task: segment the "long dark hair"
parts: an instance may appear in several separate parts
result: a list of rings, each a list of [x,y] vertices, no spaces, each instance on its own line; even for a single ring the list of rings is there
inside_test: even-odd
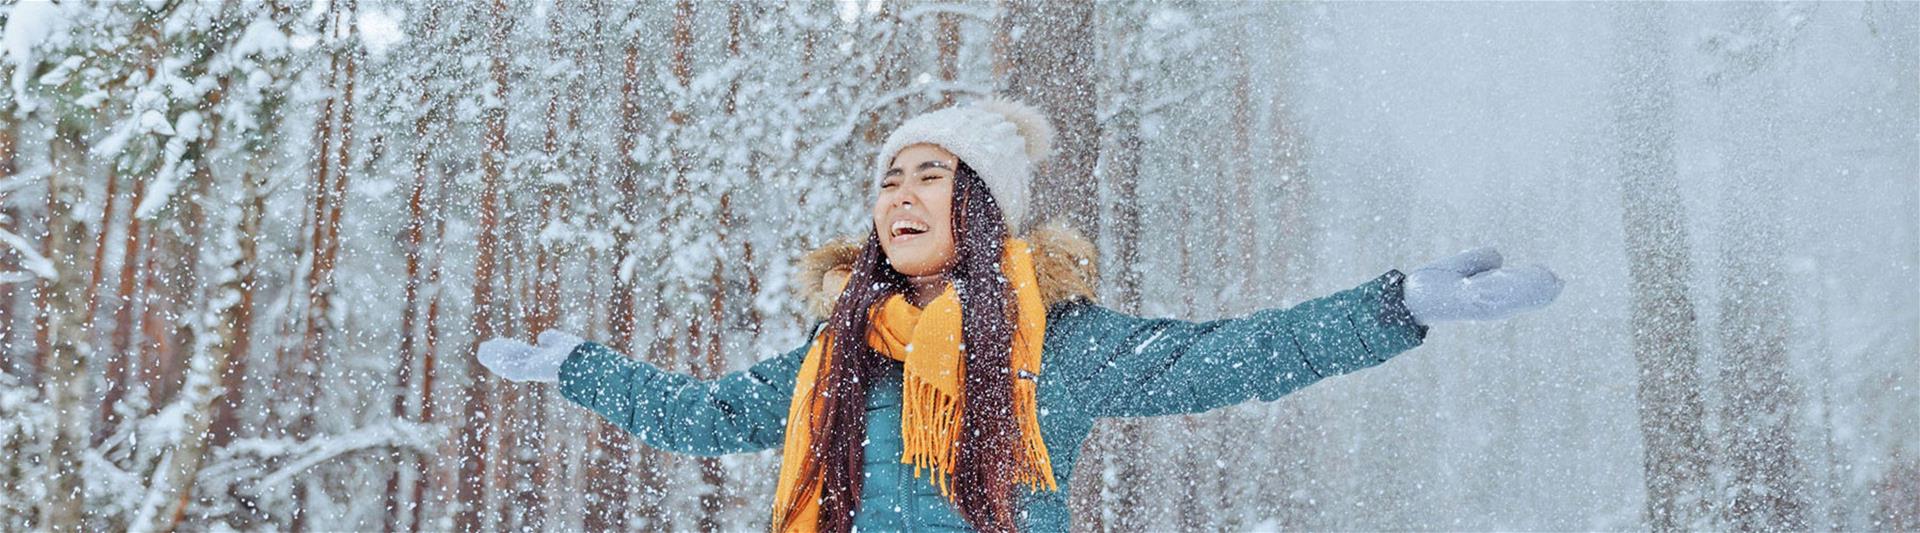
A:
[[[952,482],[957,512],[979,531],[1014,531],[1012,488],[1019,435],[1013,412],[1010,354],[1014,314],[1009,283],[999,266],[1009,229],[982,179],[963,161],[955,170],[951,216],[956,246],[954,261],[947,273],[962,307],[962,335],[965,349],[964,408]],[[879,245],[879,228],[872,228],[852,269],[851,275],[828,320],[828,369],[818,399],[825,420],[813,427],[813,463],[823,470],[819,529],[838,532],[851,531],[862,488],[863,446],[867,425],[865,406],[868,388],[886,360],[865,342],[870,322],[869,310],[889,297],[910,291],[908,280],[888,264]]]

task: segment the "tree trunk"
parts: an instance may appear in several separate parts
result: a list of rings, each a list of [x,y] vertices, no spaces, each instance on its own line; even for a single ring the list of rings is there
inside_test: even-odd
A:
[[[19,287],[26,283],[0,284],[0,346],[8,347],[0,350],[0,373],[16,375],[31,372],[31,368],[16,364],[14,347],[26,345],[28,341],[14,328],[15,308]],[[14,177],[18,170],[16,158],[18,131],[18,122],[11,113],[0,112],[0,182],[4,182]],[[17,262],[14,258],[17,254],[0,254],[0,272],[10,272],[18,270]],[[0,220],[19,221],[19,211],[10,203],[0,207]],[[11,78],[13,68],[0,68],[0,76]],[[22,227],[15,221],[15,228]]]
[[[1686,293],[1691,269],[1684,210],[1680,200],[1674,150],[1674,110],[1670,44],[1666,7],[1655,4],[1621,4],[1614,13],[1624,41],[1616,54],[1613,105],[1626,241],[1632,285],[1632,347],[1638,366],[1639,412],[1644,448],[1644,467],[1647,496],[1647,521],[1655,531],[1712,530],[1708,444],[1704,430],[1705,409],[1699,368],[1700,344],[1694,304]]]
[[[353,147],[354,97],[359,46],[354,45],[356,4],[355,0],[347,0],[333,16],[335,36],[346,41],[334,56],[341,69],[329,74],[339,77],[340,95],[329,98],[322,127],[331,126],[323,135],[318,157],[319,179],[315,185],[315,214],[310,243],[311,264],[306,281],[308,291],[301,338],[300,358],[292,387],[297,393],[299,409],[293,428],[294,439],[305,440],[316,437],[318,397],[327,389],[319,386],[328,342],[335,324],[330,323],[330,311],[335,290],[333,286],[338,253],[341,218],[348,189],[350,163]],[[309,482],[295,482],[295,508],[289,528],[294,531],[307,530],[306,495]]]
[[[1097,241],[1099,207],[1095,202],[1093,174],[1099,155],[1100,128],[1095,114],[1097,97],[1093,63],[1095,57],[1093,4],[1092,0],[1010,0],[1003,5],[996,25],[1002,47],[997,50],[996,76],[1005,81],[1001,92],[1043,110],[1056,129],[1053,156],[1035,170],[1031,209],[1024,221],[1014,221],[1015,225],[1065,218],[1068,224]]]
[[[408,196],[408,220],[402,242],[404,262],[403,298],[391,415],[396,419],[412,418],[423,423],[422,416],[407,412],[413,395],[422,310],[420,303],[424,275],[422,258],[428,222],[427,195],[431,173],[428,137],[434,116],[430,110],[433,103],[426,75],[420,75],[413,81],[420,90],[416,102],[420,114],[413,122],[413,151],[411,161],[413,184]],[[404,512],[401,486],[403,479],[402,472],[410,458],[397,454],[394,458],[394,468],[387,485],[384,527],[387,532],[419,528],[419,522],[403,523]],[[426,458],[412,457],[417,464],[416,483],[424,482],[428,476]],[[428,8],[427,34],[420,39],[432,39],[438,8]],[[419,372],[424,373],[431,370],[420,366]],[[416,508],[425,502],[414,500]]]
[[[254,347],[251,339],[254,303],[261,283],[258,251],[261,240],[261,230],[266,209],[266,189],[270,179],[264,169],[265,164],[251,169],[245,177],[248,199],[242,209],[245,216],[241,218],[238,239],[241,257],[246,258],[238,269],[240,292],[240,301],[235,303],[228,318],[235,329],[230,333],[231,342],[226,348],[228,365],[220,374],[222,394],[215,398],[211,423],[207,431],[207,446],[215,450],[224,447],[239,437],[245,424],[242,420],[241,410],[247,399],[249,362]],[[268,518],[263,511],[250,503],[255,496],[242,492],[237,485],[229,485],[228,496],[242,503],[242,523],[261,524]]]
[[[546,432],[547,418],[544,413],[549,404],[545,386],[516,386],[511,387],[520,397],[512,403],[504,403],[516,409],[516,416],[512,421],[511,455],[515,475],[509,480],[525,478],[526,483],[510,484],[513,509],[519,512],[520,528],[547,529],[548,501],[543,497],[553,454],[541,451],[548,439]],[[534,251],[512,254],[516,257],[533,256],[534,262],[531,269],[519,269],[532,278],[524,283],[529,292],[521,299],[527,302],[522,331],[529,338],[556,327],[560,316],[560,258],[552,245],[539,238],[547,221],[562,220],[568,208],[562,185],[544,181],[536,192],[540,216],[524,223],[521,242],[533,243]],[[545,172],[556,172],[560,169],[561,89],[556,89],[546,102],[541,153]],[[562,30],[558,18],[549,19],[548,35],[559,36]],[[555,41],[551,53],[558,55],[561,44]],[[572,8],[563,4],[555,6],[563,10]]]
[[[421,302],[425,276],[423,259],[429,222],[427,195],[433,175],[430,138],[436,115],[433,110],[435,93],[429,88],[434,78],[425,68],[413,74],[411,81],[419,90],[415,102],[417,116],[413,120],[410,165],[413,182],[408,195],[408,216],[401,244],[404,264],[403,297],[395,370],[391,416],[397,420],[410,418],[425,425],[427,400],[420,399],[421,413],[410,412],[409,407],[415,397],[414,384],[433,369],[421,364],[422,306]],[[383,527],[386,532],[421,528],[418,513],[424,502],[419,499],[430,474],[429,462],[426,457],[396,452],[393,458],[393,471],[386,486]],[[426,42],[436,39],[443,6],[434,4],[427,7],[416,38]],[[405,497],[403,473],[409,466],[412,461],[415,489],[411,501]],[[414,513],[405,512],[410,503]]]
[[[961,44],[961,35],[960,28],[962,21],[959,16],[949,13],[941,13],[935,16],[933,32],[936,43],[936,61],[939,79],[950,84],[958,81],[959,71],[959,52]],[[956,105],[956,92],[951,90],[942,90],[939,107],[944,108]]]
[[[47,234],[41,253],[62,272],[57,280],[44,280],[39,302],[41,338],[39,344],[47,348],[40,366],[43,390],[52,410],[57,413],[83,413],[82,400],[91,389],[78,346],[82,317],[73,312],[84,307],[84,289],[74,286],[74,268],[81,259],[76,253],[88,231],[62,214],[71,213],[80,192],[79,184],[68,184],[62,169],[87,169],[80,132],[61,127],[49,150],[55,171],[47,177]],[[46,496],[40,507],[40,527],[57,532],[76,532],[91,529],[84,520],[85,481],[82,475],[81,461],[86,452],[88,417],[61,416],[56,418],[56,426],[47,434],[51,476],[47,479]]]
[[[419,422],[424,425],[431,424],[437,419],[435,393],[438,374],[440,294],[444,287],[441,282],[444,263],[444,245],[446,233],[446,217],[436,214],[433,218],[435,229],[435,250],[433,266],[428,270],[425,286],[426,299],[424,345],[420,351]],[[424,528],[429,491],[436,486],[444,493],[448,486],[437,460],[419,458],[418,475],[414,483],[411,498],[413,504],[411,522],[416,530]],[[451,197],[450,177],[442,175],[436,205],[446,205]],[[445,502],[444,496],[434,501]]]
[[[906,89],[914,72],[914,51],[909,39],[905,35],[909,30],[898,17],[903,5],[890,3],[881,5],[877,13],[862,23],[876,25],[879,29],[875,33],[881,40],[871,45],[874,69],[868,79],[869,94],[887,94]],[[878,147],[884,142],[886,136],[906,118],[915,100],[908,98],[892,104],[877,106],[866,112],[865,122],[861,127],[861,138],[867,146]]]
[[[291,388],[296,405],[305,405],[303,399],[318,393],[312,362],[314,328],[312,307],[319,298],[316,279],[319,275],[321,250],[324,246],[324,223],[331,208],[332,150],[336,117],[337,97],[329,96],[324,102],[314,128],[314,176],[308,194],[308,203],[312,205],[306,216],[308,235],[303,258],[307,271],[305,279],[306,309],[293,319],[291,335],[282,335],[276,382]],[[308,428],[302,426],[309,421],[306,411],[282,412],[277,408],[275,430],[283,436],[290,432],[295,439],[304,438]],[[330,95],[339,85],[340,55],[337,51],[329,55],[326,88]],[[302,530],[304,515],[298,510],[304,506],[304,486],[295,486],[294,493],[296,511],[288,528],[294,531]],[[329,35],[337,35],[341,24],[338,12],[330,15]],[[300,284],[290,284],[290,290],[295,290]],[[299,345],[289,345],[296,339]]]
[[[1110,137],[1102,181],[1110,185],[1110,218],[1103,220],[1106,234],[1111,238],[1112,260],[1101,272],[1107,272],[1105,292],[1113,309],[1130,314],[1140,314],[1142,281],[1140,269],[1141,212],[1138,175],[1145,145],[1139,134],[1140,119],[1139,98],[1144,96],[1143,88],[1126,73],[1133,68],[1130,52],[1142,22],[1130,9],[1123,19],[1112,24],[1116,29],[1114,52],[1109,55],[1116,83],[1122,92],[1112,117],[1102,128]],[[1146,473],[1139,447],[1148,434],[1146,426],[1138,420],[1116,418],[1097,421],[1093,435],[1088,440],[1072,484],[1076,489],[1070,501],[1077,531],[1138,531],[1145,528],[1144,490],[1138,481]]]
[[[493,285],[499,252],[499,224],[498,207],[507,155],[508,52],[506,48],[511,25],[505,0],[495,0],[491,6],[488,30],[490,66],[494,103],[483,110],[485,128],[481,161],[481,189],[477,225],[471,344],[466,353],[470,381],[465,392],[464,423],[459,445],[461,463],[455,529],[467,533],[491,529],[491,525],[483,523],[488,502],[490,445],[495,433],[493,415],[495,380],[474,358],[481,342],[494,337],[500,310],[495,309]]]
[[[108,437],[121,422],[118,405],[130,388],[137,355],[133,353],[132,332],[134,290],[138,273],[134,266],[142,257],[142,223],[133,213],[143,199],[143,190],[139,179],[135,178],[128,193],[131,197],[125,208],[126,230],[120,256],[121,266],[112,302],[112,332],[108,340],[108,360],[105,369],[106,390],[97,413],[99,421],[95,428],[92,443],[97,446]],[[100,229],[100,246],[95,249],[94,264],[99,270],[108,254],[105,244],[112,234],[113,201],[109,198]],[[96,296],[90,300],[87,320],[95,320],[98,314],[92,310],[101,301],[95,288]],[[109,189],[120,180],[118,176],[110,176]]]
[[[643,200],[640,187],[643,169],[630,157],[644,132],[645,115],[642,108],[643,86],[648,66],[642,55],[648,50],[636,35],[627,39],[623,59],[619,127],[616,143],[619,155],[614,180],[615,195],[604,210],[614,214],[613,248],[615,260],[608,272],[611,287],[608,296],[608,324],[611,346],[624,353],[634,354],[637,347],[637,280],[634,271],[640,258],[636,253],[639,213]],[[628,529],[630,492],[636,483],[630,478],[630,461],[639,460],[642,472],[650,469],[650,452],[635,449],[630,435],[613,424],[595,423],[585,464],[588,478],[584,523],[586,529],[600,531]],[[654,509],[640,509],[639,515],[652,517]],[[640,490],[653,490],[644,485]]]
[[[172,402],[177,389],[184,384],[182,353],[193,346],[193,327],[175,323],[168,318],[191,313],[193,308],[182,304],[200,299],[194,292],[204,286],[199,284],[167,283],[170,271],[197,272],[200,259],[193,246],[208,225],[199,219],[197,203],[188,202],[182,204],[188,221],[173,220],[161,221],[167,228],[156,228],[147,245],[148,250],[141,266],[142,286],[136,300],[140,302],[135,330],[140,333],[133,343],[141,356],[138,376],[149,401],[149,415]],[[209,197],[210,169],[201,164],[195,173],[196,194]]]
[[[1231,130],[1231,152],[1227,154],[1231,173],[1241,179],[1229,179],[1232,197],[1227,205],[1226,226],[1240,231],[1227,231],[1224,242],[1216,243],[1224,246],[1229,260],[1220,266],[1240,281],[1237,285],[1251,289],[1255,287],[1270,288],[1275,285],[1256,279],[1256,273],[1268,271],[1258,263],[1263,251],[1258,246],[1267,230],[1265,217],[1256,217],[1253,160],[1255,107],[1253,97],[1253,78],[1245,48],[1253,45],[1244,24],[1235,24],[1228,32],[1231,43],[1228,58],[1233,80],[1229,93],[1229,126]],[[1248,292],[1252,298],[1237,299],[1231,312],[1236,314],[1256,309],[1268,295],[1256,290]]]
[[[1725,515],[1730,527],[1740,531],[1807,530],[1806,472],[1796,448],[1794,435],[1801,399],[1800,385],[1789,376],[1790,309],[1787,302],[1792,286],[1783,270],[1785,233],[1777,217],[1788,208],[1782,196],[1787,159],[1779,132],[1782,128],[1782,78],[1788,74],[1772,60],[1744,77],[1726,82],[1719,102],[1730,124],[1721,130],[1729,142],[1719,247],[1722,272],[1717,333],[1723,355],[1716,385],[1722,389],[1720,407],[1724,431],[1724,451],[1731,473]],[[1771,34],[1775,7],[1744,7],[1741,34],[1762,35],[1785,54],[1785,35]]]
[[[243,178],[245,191],[237,237],[240,256],[238,271],[239,301],[229,311],[228,318],[234,329],[229,333],[230,342],[224,346],[227,352],[238,355],[228,357],[228,366],[220,374],[222,394],[215,400],[216,406],[212,424],[208,430],[213,448],[223,447],[237,437],[241,426],[239,412],[247,391],[245,377],[249,352],[251,348],[252,311],[259,280],[257,261],[261,227],[266,206],[266,196],[262,191],[268,182],[256,169]]]
[[[1788,340],[1791,323],[1783,291],[1789,285],[1779,264],[1778,229],[1768,219],[1779,211],[1762,211],[1750,205],[1727,210],[1736,213],[1728,218],[1720,256],[1724,266],[1718,335],[1726,356],[1717,383],[1725,388],[1721,414],[1727,431],[1725,449],[1733,474],[1727,510],[1728,523],[1737,530],[1801,530],[1807,528],[1804,467],[1795,449],[1794,434],[1800,400],[1800,387],[1788,375]],[[1744,193],[1729,191],[1734,202],[1753,201],[1767,193],[1757,190]],[[1735,181],[1759,180],[1735,177]]]
[[[183,521],[194,491],[196,478],[213,438],[211,430],[221,409],[215,397],[231,362],[245,359],[251,327],[251,310],[256,274],[251,267],[256,258],[257,243],[247,232],[257,227],[262,203],[258,201],[259,191],[250,174],[225,185],[239,190],[231,198],[242,212],[219,221],[224,228],[198,247],[203,252],[223,255],[217,259],[222,266],[201,312],[219,319],[204,323],[212,329],[195,336],[205,340],[196,344],[182,391],[183,399],[189,406],[186,418],[187,429],[181,433],[183,440],[167,452],[151,482],[150,495],[132,525],[135,530],[172,531]],[[238,250],[217,251],[225,242],[238,242]]]

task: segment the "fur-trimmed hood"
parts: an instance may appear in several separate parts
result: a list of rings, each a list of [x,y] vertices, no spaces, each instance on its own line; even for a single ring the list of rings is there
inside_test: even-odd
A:
[[[1098,279],[1097,254],[1092,243],[1063,223],[1056,221],[1040,225],[1020,237],[1032,245],[1035,271],[1043,302],[1049,308],[1057,303],[1078,299],[1093,300]],[[861,242],[860,237],[844,237],[830,241],[801,258],[794,285],[797,297],[806,302],[809,317],[823,320],[829,316],[859,254]]]

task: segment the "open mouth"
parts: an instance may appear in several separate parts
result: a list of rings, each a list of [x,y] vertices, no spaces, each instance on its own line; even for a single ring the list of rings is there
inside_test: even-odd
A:
[[[890,229],[890,238],[897,242],[916,237],[925,233],[931,229],[925,224],[917,221],[907,220],[896,220]]]

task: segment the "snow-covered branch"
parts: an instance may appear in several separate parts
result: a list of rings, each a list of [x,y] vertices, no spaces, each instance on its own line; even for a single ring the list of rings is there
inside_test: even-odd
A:
[[[22,257],[20,264],[27,271],[23,272],[0,272],[0,283],[12,283],[30,280],[36,277],[50,281],[58,280],[58,272],[53,263],[36,251],[31,243],[20,236],[0,227],[0,242],[5,244]]]
[[[359,451],[378,448],[393,448],[406,449],[421,453],[431,453],[446,438],[447,427],[437,424],[420,424],[402,420],[392,420],[385,423],[356,429],[342,434],[322,436],[303,441],[287,439],[248,439],[235,441],[223,453],[234,455],[246,455],[283,460],[280,467],[260,477],[253,485],[260,492],[288,484],[294,477],[316,466],[344,455]]]
[[[993,22],[997,10],[990,5],[944,2],[915,3],[902,11],[899,16],[902,21],[913,23],[931,22],[921,20],[927,17],[938,15],[953,15],[972,19],[979,22]]]

